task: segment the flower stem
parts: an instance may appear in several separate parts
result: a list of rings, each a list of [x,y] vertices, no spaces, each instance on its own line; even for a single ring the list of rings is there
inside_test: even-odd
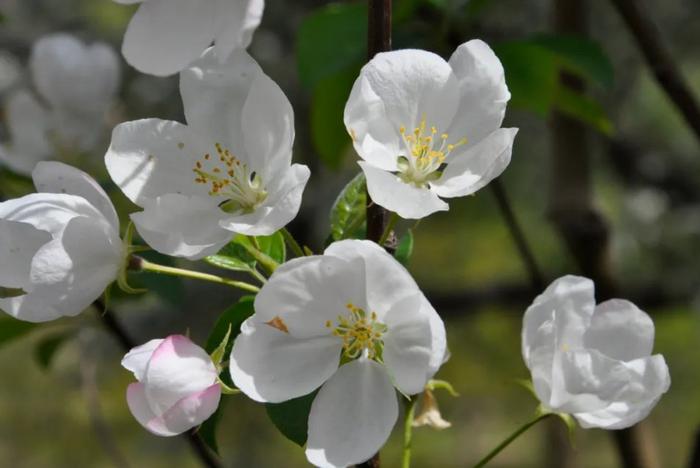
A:
[[[515,440],[529,429],[540,421],[555,413],[545,413],[539,415],[534,419],[522,426],[502,442],[493,450],[474,466],[473,468],[480,468],[484,466]]]
[[[412,433],[415,411],[416,397],[409,400],[406,406],[406,412],[404,424],[404,442],[403,449],[402,468],[410,468],[411,460],[412,437]]]
[[[211,274],[178,268],[162,265],[150,262],[140,257],[132,256],[130,263],[130,268],[138,271],[142,271],[171,276],[181,277],[221,284],[255,293],[259,292],[259,288],[251,284],[222,277]]]
[[[286,242],[296,257],[304,257],[305,254],[303,250],[296,240],[292,235],[286,228],[282,228],[281,232]]]
[[[394,212],[391,212],[389,219],[385,228],[378,242],[379,245],[383,247],[390,235],[398,219],[398,215]]]

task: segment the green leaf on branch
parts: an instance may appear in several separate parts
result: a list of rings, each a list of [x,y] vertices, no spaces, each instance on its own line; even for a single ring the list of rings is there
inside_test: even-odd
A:
[[[352,65],[362,63],[366,54],[367,34],[367,6],[362,2],[357,3],[332,3],[318,9],[305,18],[300,27],[297,38],[297,46],[298,68],[301,82],[309,89],[313,89],[322,79],[332,76]]]
[[[497,45],[494,49],[504,65],[507,82],[512,95],[512,106],[532,111],[543,117],[547,117],[553,110],[558,110],[591,126],[602,133],[610,135],[613,131],[613,126],[601,105],[590,97],[563,86],[560,81],[561,72],[566,71],[586,81],[597,84],[604,88],[609,88],[613,82],[613,72],[611,64],[598,44],[587,39],[569,36],[547,36],[541,35],[525,40],[508,42]]]
[[[69,331],[67,332],[63,332],[51,335],[44,338],[40,341],[35,349],[35,357],[39,365],[42,370],[48,370],[50,367],[56,354],[61,348],[73,335],[73,331]]]
[[[235,271],[252,271],[255,267],[256,261],[247,251],[243,246],[235,242],[231,242],[225,246],[215,255],[209,256],[204,259],[207,263],[219,268]]]
[[[314,88],[310,111],[310,120],[312,143],[321,160],[331,169],[336,169],[341,166],[345,155],[349,154],[349,150],[351,146],[351,139],[346,130],[343,119],[345,105],[355,80],[359,72],[359,65],[342,70],[333,75],[321,79]]]
[[[611,135],[614,130],[613,125],[600,104],[589,97],[573,91],[565,87],[560,86],[555,97],[555,105],[557,109],[563,113],[580,120],[590,125],[605,135]]]
[[[204,260],[211,265],[227,270],[249,272],[255,270],[258,261],[250,251],[257,248],[248,236],[238,235],[216,254],[205,258]],[[282,232],[277,232],[269,236],[258,236],[255,238],[259,247],[260,254],[278,264],[284,263],[286,259],[286,246]]]
[[[317,393],[315,390],[311,394],[284,402],[275,404],[269,403],[265,405],[269,417],[278,430],[287,438],[298,445],[302,446],[307,442],[308,426],[308,419],[312,403]]]
[[[0,317],[0,346],[6,345],[6,344],[27,334],[39,326],[36,324],[22,321],[9,317]]]
[[[19,297],[27,294],[26,292],[20,288],[8,288],[0,286],[0,299],[5,299]]]
[[[361,172],[345,186],[332,206],[330,218],[331,228],[331,236],[334,241],[345,239],[359,237],[364,237],[363,234],[366,217],[366,205],[367,201],[366,188],[366,182],[364,174]]]
[[[614,70],[612,64],[601,47],[597,42],[582,37],[559,35],[539,35],[532,38],[532,43],[538,45],[552,53],[560,67],[604,88],[611,88],[614,83]]]
[[[402,265],[406,266],[408,265],[413,252],[414,244],[414,238],[412,230],[408,230],[398,243],[394,256]]]

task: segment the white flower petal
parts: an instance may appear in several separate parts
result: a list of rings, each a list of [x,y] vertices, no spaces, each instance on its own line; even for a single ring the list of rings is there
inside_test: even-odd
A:
[[[51,123],[48,113],[30,93],[20,89],[9,98],[6,109],[9,131],[11,139],[10,145],[0,150],[0,160],[12,170],[24,175],[29,175],[37,162],[51,158],[52,150],[48,135]]]
[[[151,409],[146,398],[145,387],[142,383],[138,382],[129,385],[126,392],[127,402],[130,411],[134,417],[141,425],[152,433],[159,436],[171,436],[170,432],[164,427],[163,422]]]
[[[143,380],[148,363],[151,358],[153,353],[164,340],[162,339],[153,339],[143,345],[134,348],[129,351],[121,361],[122,366],[133,373],[136,379],[139,381]]]
[[[568,275],[555,280],[542,294],[538,296],[530,307],[526,310],[523,321],[522,342],[522,350],[524,359],[529,368],[533,369],[534,363],[530,360],[533,353],[546,351],[552,352],[562,346],[573,350],[581,348],[586,327],[589,325],[595,307],[594,288],[593,282],[586,278]]]
[[[244,143],[246,136],[243,132],[242,112],[254,82],[259,79],[266,78],[257,62],[245,50],[236,50],[223,64],[216,56],[214,51],[212,47],[180,74],[180,89],[187,123],[197,134],[210,140],[208,144],[220,143],[245,164],[259,155],[247,155]]]
[[[44,231],[39,230],[29,224],[4,219],[0,219],[0,257],[2,261],[0,265],[0,287],[24,289],[28,283],[32,259],[40,247],[51,240],[51,235]]]
[[[420,292],[418,286],[409,273],[396,259],[375,243],[367,240],[342,240],[332,244],[324,251],[324,256],[340,258],[348,262],[353,262],[361,259],[363,264],[367,301],[369,309],[377,313],[380,320],[384,320],[385,315],[394,307],[396,303],[406,298]]]
[[[457,80],[448,64],[439,56],[428,51],[407,49],[377,54],[361,71],[361,76],[366,78],[370,87],[380,98],[384,104],[387,118],[397,130],[402,126],[410,130],[419,126],[422,119],[426,120],[428,127],[434,126],[440,129],[445,129],[457,111],[457,101],[454,97],[458,92]]]
[[[655,355],[623,364],[629,369],[629,380],[625,391],[617,395],[614,402],[610,403],[606,408],[597,411],[573,414],[583,428],[622,429],[636,424],[648,416],[661,397],[670,388],[670,377],[668,368],[663,357],[659,355]]]
[[[398,417],[398,405],[396,393],[383,366],[373,361],[360,359],[341,366],[336,373],[320,390],[313,402],[309,416],[309,429],[306,453],[308,460],[313,464],[320,467],[343,467],[363,462],[372,457],[386,442]]]
[[[119,124],[113,131],[111,144],[105,156],[105,162],[109,173],[114,182],[119,186],[127,197],[139,206],[162,195],[170,193],[181,193],[185,195],[198,195],[207,196],[207,188],[194,182],[196,176],[192,171],[198,161],[213,148],[202,142],[190,128],[177,122],[154,119],[146,119]]]
[[[99,184],[91,177],[81,170],[59,162],[42,162],[37,165],[32,173],[34,184],[38,192],[51,193],[65,193],[82,197],[89,202],[103,214],[105,218],[112,226],[117,234],[119,230],[119,220],[115,209],[109,197]]]
[[[187,396],[180,400],[160,417],[163,427],[168,433],[164,435],[179,435],[201,424],[209,418],[218,408],[221,396],[221,387],[218,382],[205,389]]]
[[[342,341],[329,334],[313,337],[300,337],[260,321],[260,317],[255,316],[244,323],[234,345],[231,356],[230,372],[234,384],[253,400],[261,402],[281,402],[308,394],[317,388],[335,372],[339,364]]]
[[[367,189],[372,200],[379,205],[391,211],[395,212],[404,219],[420,219],[438,211],[448,211],[449,205],[443,201],[432,191],[427,188],[417,188],[400,180],[397,176],[362,161],[358,163],[364,172],[367,182]]]
[[[298,164],[294,164],[281,174],[275,174],[275,180],[270,180],[274,187],[274,192],[270,193],[264,203],[252,213],[240,215],[224,219],[220,222],[221,227],[230,231],[246,235],[271,235],[292,221],[298,213],[302,200],[302,196],[310,175],[309,167]]]
[[[594,411],[605,408],[614,397],[623,390],[629,377],[623,363],[609,358],[596,351],[581,350],[556,353],[553,368],[553,381],[551,394],[549,402],[544,402],[548,407],[560,412],[570,413]]]
[[[431,190],[442,197],[459,197],[471,194],[482,188],[502,173],[510,162],[513,142],[518,129],[502,128],[496,130],[477,144],[462,150],[458,149],[451,153],[447,161],[447,165],[439,179],[430,183]]]
[[[597,306],[591,320],[590,326],[584,336],[584,343],[587,348],[596,349],[608,357],[624,361],[631,361],[635,359],[650,356],[653,349],[655,331],[653,322],[649,316],[629,301],[617,299],[613,299],[602,303]]]
[[[384,345],[383,352],[383,359],[387,369],[392,377],[396,386],[406,395],[414,395],[422,392],[425,386],[434,373],[429,365],[433,359],[432,336],[429,316],[421,310],[423,303],[422,294],[415,294],[397,302],[385,315],[384,321],[388,329],[383,338]]]
[[[279,316],[293,337],[306,338],[331,335],[326,323],[329,319],[334,323],[338,316],[348,313],[346,306],[350,303],[363,309],[367,308],[366,299],[364,266],[361,259],[347,260],[326,256],[315,256],[296,259],[286,263],[277,269],[256,297],[254,319],[257,324],[268,322]]]
[[[94,114],[99,118],[107,108],[118,87],[120,70],[117,55],[111,47],[104,43],[97,43],[87,46],[75,37],[63,32],[42,37],[34,45],[30,59],[30,65],[34,81],[38,90],[52,106],[69,114],[89,116]]]
[[[218,2],[217,15],[219,22],[218,33],[215,39],[216,43],[215,45],[217,56],[224,62],[233,50],[238,48],[243,49],[248,47],[252,39],[253,34],[261,22],[264,8],[264,0],[215,0]]]
[[[158,197],[154,202],[147,202],[144,206],[144,211],[132,214],[131,217],[139,233],[147,244],[163,254],[196,260],[217,252],[232,238],[232,234],[218,225],[224,214],[216,205],[212,205],[209,200],[198,197],[189,197],[177,194],[169,194]]]
[[[182,399],[206,390],[216,382],[218,376],[216,368],[211,359],[204,350],[190,341],[187,337],[180,335],[174,335],[165,339],[154,352],[148,364],[143,380],[149,405],[155,414],[161,416]]]
[[[476,145],[484,138],[500,127],[506,110],[506,105],[511,97],[505,82],[504,70],[499,60],[487,44],[480,40],[471,40],[458,47],[450,59],[449,63],[458,80],[459,110],[451,127],[448,131],[451,137],[459,139],[467,137],[469,145]]]
[[[293,109],[287,97],[276,83],[267,76],[261,73],[252,82],[249,93],[242,111],[242,130],[244,137],[246,150],[252,169],[261,174],[264,179],[286,168],[291,164],[292,150],[295,134]]]
[[[208,0],[150,0],[141,4],[133,17],[125,34],[122,51],[127,61],[140,71],[159,76],[171,75],[183,69],[200,55],[211,43],[214,38],[217,21],[216,14],[216,3]]]
[[[359,156],[366,161],[379,168],[389,171],[397,171],[397,159],[400,152],[400,139],[396,129],[388,119],[386,109],[382,100],[372,88],[368,79],[361,74],[354,84],[344,111],[344,120],[347,130],[352,138],[354,147]]]
[[[116,279],[123,255],[121,242],[115,237],[111,227],[105,221],[81,216],[72,219],[67,225],[61,236],[46,244],[38,250],[32,261],[30,276],[31,288],[31,295],[42,298],[51,305],[50,309],[60,316],[73,316],[82,312],[104,292],[108,285]],[[50,319],[49,310],[46,317]]]
[[[57,236],[63,231],[70,220],[77,216],[84,216],[97,219],[103,219],[102,214],[91,204],[81,197],[73,195],[63,194],[35,193],[0,203],[0,218],[30,224],[40,230],[50,232],[53,236]]]

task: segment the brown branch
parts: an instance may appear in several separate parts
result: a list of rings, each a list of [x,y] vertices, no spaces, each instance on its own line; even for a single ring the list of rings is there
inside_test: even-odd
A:
[[[681,113],[687,124],[695,134],[700,142],[700,107],[697,100],[675,64],[670,53],[662,42],[657,28],[645,11],[654,11],[649,8],[643,9],[639,0],[611,0],[616,9],[628,26],[657,81]]]
[[[368,0],[368,31],[367,54],[369,61],[378,53],[391,50],[392,46],[392,0]],[[388,220],[387,211],[372,201],[368,192],[367,197],[366,219],[367,223],[367,238],[376,242],[380,240],[386,228]],[[358,468],[380,468],[380,454],[376,453],[372,458],[365,462],[357,465]]]
[[[107,307],[102,299],[98,299],[94,304],[97,309],[97,315],[105,327],[117,340],[125,352],[127,352],[137,345],[125,329],[116,318],[111,310]],[[212,453],[196,431],[193,429],[181,435],[187,441],[195,455],[203,466],[209,468],[223,468],[222,464]]]
[[[694,436],[693,446],[690,458],[688,465],[688,468],[700,468],[700,429],[699,427]]]
[[[587,130],[581,122],[555,111],[550,121],[553,153],[550,200],[550,216],[582,273],[595,281],[598,300],[604,300],[618,295],[618,286],[613,276],[609,253],[609,228],[607,222],[594,206],[593,197],[591,160],[587,136]],[[631,428],[612,432],[622,465],[627,468],[655,468],[659,466],[655,445],[644,423]],[[557,33],[586,36],[588,27],[587,17],[588,7],[586,0],[554,0],[554,26]],[[577,92],[585,92],[584,84],[580,78],[563,72],[560,79],[562,84]]]

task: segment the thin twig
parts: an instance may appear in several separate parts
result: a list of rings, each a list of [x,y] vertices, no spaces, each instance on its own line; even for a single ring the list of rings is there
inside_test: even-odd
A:
[[[539,292],[544,289],[546,283],[542,271],[538,265],[532,250],[527,240],[523,230],[518,221],[513,210],[505,189],[499,178],[491,182],[490,186],[496,198],[499,208],[520,256],[529,277],[531,286],[535,292]]]
[[[103,324],[108,330],[118,341],[122,348],[127,352],[137,345],[118,321],[111,310],[107,307],[102,299],[98,299],[94,303],[97,309],[97,314]],[[223,468],[223,464],[214,456],[201,438],[197,432],[193,429],[183,434],[182,437],[187,440],[192,450],[200,462],[202,466],[209,468]]]
[[[642,8],[640,0],[611,0],[616,9],[626,23],[660,86],[682,114],[687,124],[695,134],[700,142],[700,106],[695,96],[681,74],[670,53],[661,40],[658,30],[649,16],[644,12],[653,12],[652,8]]]

